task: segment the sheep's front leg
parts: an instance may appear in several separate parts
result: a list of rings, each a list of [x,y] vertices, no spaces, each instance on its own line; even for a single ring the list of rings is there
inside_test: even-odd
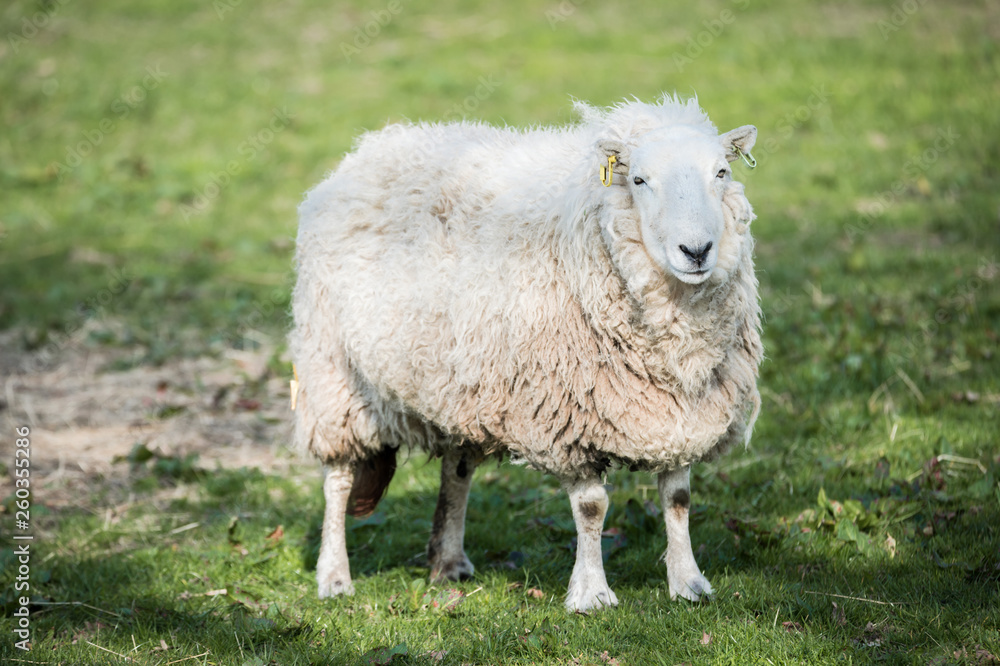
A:
[[[444,455],[442,460],[441,485],[433,522],[432,533],[427,550],[431,582],[471,578],[474,572],[474,567],[464,551],[464,535],[467,503],[473,473],[479,458],[459,449],[453,449]]]
[[[563,484],[569,496],[578,535],[578,540],[575,565],[571,576],[565,605],[568,610],[582,612],[618,605],[617,597],[607,584],[602,558],[601,537],[605,517],[609,504],[607,491],[598,477]]]
[[[668,544],[665,559],[668,571],[669,592],[672,598],[681,597],[693,601],[712,595],[712,588],[707,579],[701,574],[693,555],[689,532],[690,484],[690,466],[685,466],[658,475],[658,488],[665,519]]]
[[[346,543],[346,509],[353,482],[354,473],[352,464],[346,463],[337,465],[327,465],[325,469],[324,489],[325,505],[320,551],[316,567],[317,580],[320,598],[327,598],[341,594],[352,595],[354,590],[349,567]]]

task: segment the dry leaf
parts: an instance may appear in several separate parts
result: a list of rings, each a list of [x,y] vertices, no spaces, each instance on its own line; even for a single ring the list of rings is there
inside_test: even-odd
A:
[[[963,648],[953,653],[956,660],[978,665],[983,666],[1000,663],[1000,659],[988,651],[977,645],[974,649],[974,653],[971,658],[966,648]]]
[[[955,402],[973,404],[979,402],[980,396],[977,392],[971,391],[966,391],[962,392],[956,392],[952,394],[952,398]]]
[[[832,604],[833,610],[832,614],[834,622],[839,626],[843,626],[846,625],[846,616],[843,608],[839,607],[837,603],[833,602]]]
[[[868,622],[865,628],[864,633],[861,638],[851,640],[856,644],[865,647],[880,647],[883,643],[883,638],[882,633],[874,623]]]
[[[991,664],[1000,663],[1000,658],[979,646],[975,647],[975,656],[978,664]]]
[[[538,599],[542,599],[545,597],[545,593],[541,590],[536,588],[530,588],[525,592],[529,596]]]
[[[787,621],[782,623],[782,625],[787,632],[799,632],[803,631],[802,625],[796,622]]]
[[[700,640],[700,645],[710,645],[712,641],[712,637],[710,633],[704,632]]]
[[[76,631],[72,637],[72,644],[76,644],[80,641],[84,641],[84,642],[98,634],[100,630],[107,627],[107,625],[99,621],[94,622],[86,621],[83,628]]]
[[[261,409],[261,402],[258,400],[250,398],[241,398],[234,402],[234,407],[239,410],[248,411],[257,411]]]

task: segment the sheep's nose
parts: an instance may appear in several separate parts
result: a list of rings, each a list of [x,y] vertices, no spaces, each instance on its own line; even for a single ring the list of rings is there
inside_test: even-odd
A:
[[[678,247],[685,255],[700,267],[706,258],[713,245],[711,241],[699,248],[691,249],[682,244]]]

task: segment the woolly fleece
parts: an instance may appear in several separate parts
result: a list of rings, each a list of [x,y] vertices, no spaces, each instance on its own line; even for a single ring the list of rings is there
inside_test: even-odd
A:
[[[686,285],[657,266],[643,246],[638,217],[627,187],[603,187],[597,174],[606,157],[596,146],[608,138],[636,148],[647,132],[680,125],[714,138],[719,133],[696,102],[666,95],[653,105],[632,100],[604,110],[577,103],[582,121],[566,127],[519,130],[466,122],[443,124],[395,124],[363,135],[333,174],[311,191],[300,207],[291,344],[300,379],[296,423],[296,441],[328,464],[365,460],[384,447],[418,447],[439,455],[452,447],[470,445],[570,479],[591,477],[615,465],[660,472],[715,456],[748,438],[761,403],[756,383],[761,358],[760,315],[749,224],[755,216],[739,182],[727,181],[722,201],[725,223],[714,270],[704,284]]]

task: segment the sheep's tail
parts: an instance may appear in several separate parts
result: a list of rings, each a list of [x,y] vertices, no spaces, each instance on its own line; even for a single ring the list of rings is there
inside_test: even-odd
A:
[[[355,470],[353,483],[348,502],[347,513],[352,516],[363,517],[372,513],[383,496],[396,470],[396,457],[397,449],[386,447],[372,457],[357,464]]]

